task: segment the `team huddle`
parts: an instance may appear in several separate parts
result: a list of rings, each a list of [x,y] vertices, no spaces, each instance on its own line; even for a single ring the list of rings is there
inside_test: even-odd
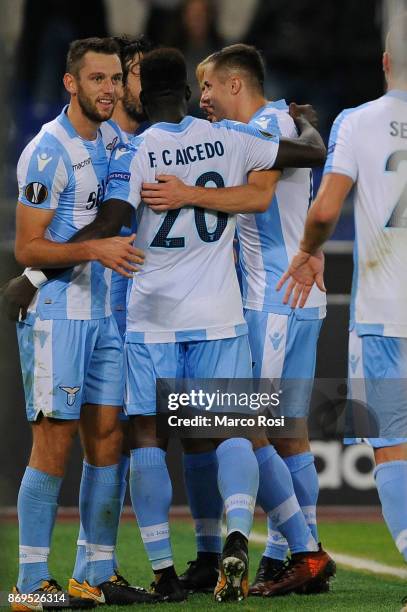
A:
[[[389,30],[383,62],[389,92],[380,99],[340,114],[332,129],[322,184],[312,206],[312,167],[324,164],[326,152],[311,109],[264,98],[264,64],[256,48],[237,43],[208,56],[196,68],[205,120],[187,116],[189,91],[184,57],[175,49],[151,49],[144,39],[85,39],[71,42],[64,81],[70,103],[25,147],[17,166],[19,190],[15,258],[27,268],[22,276],[8,282],[3,294],[11,316],[16,319],[28,419],[32,425],[33,445],[18,497],[20,565],[14,595],[47,594],[51,599],[30,603],[17,598],[11,607],[15,611],[181,601],[193,592],[213,592],[216,602],[244,600],[249,595],[264,597],[328,592],[336,565],[319,542],[317,520],[318,478],[306,433],[297,438],[237,437],[183,440],[185,485],[196,534],[197,559],[180,576],[175,571],[170,536],[171,481],[166,464],[167,441],[156,434],[156,379],[226,379],[314,379],[317,343],[326,308],[322,246],[331,234],[350,189],[355,185],[356,250],[351,315],[350,354],[360,356],[355,379],[402,379],[407,373],[407,309],[401,307],[407,290],[407,256],[404,184],[399,167],[407,158],[407,143],[401,130],[407,102],[407,69],[399,41],[400,21]],[[407,561],[407,431],[399,426],[407,398],[393,397],[388,411],[374,385],[364,385],[364,399],[373,410],[382,437],[369,439],[376,458],[375,476],[384,516],[397,546]],[[73,439],[80,432],[84,458],[79,497],[80,523],[75,566],[66,593],[50,574],[48,559],[60,488]],[[115,548],[128,477],[133,509],[155,578],[149,591],[132,585],[120,574]],[[268,540],[253,583],[248,585],[249,539],[256,502],[267,514]],[[311,386],[298,384],[284,415],[306,425]],[[237,231],[242,292],[236,274],[233,245]],[[381,147],[370,147],[369,130],[373,122]],[[222,518],[225,513],[227,536],[222,545]]]

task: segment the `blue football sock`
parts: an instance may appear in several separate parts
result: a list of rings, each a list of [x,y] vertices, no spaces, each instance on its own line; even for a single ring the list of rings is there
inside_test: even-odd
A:
[[[114,563],[113,554],[116,542],[120,512],[120,490],[119,465],[100,467],[94,466],[84,461],[82,476],[80,502],[80,511],[83,528],[86,538],[86,579],[93,587],[109,579],[114,573]]]
[[[132,449],[130,464],[130,489],[133,508],[136,515],[145,549],[154,571],[160,570],[173,565],[173,560],[169,529],[169,510],[172,498],[172,486],[165,459],[166,453],[162,449],[155,447]]]
[[[130,462],[130,457],[126,455],[122,455],[119,464],[120,493],[120,517],[122,512],[128,485],[127,478],[129,470]],[[114,557],[114,565],[115,569],[119,570],[119,565],[117,557],[116,549],[115,548]]]
[[[19,542],[19,573],[17,587],[21,593],[31,593],[40,587],[42,581],[51,578],[48,567],[48,557],[52,533],[55,521],[57,506],[57,500],[63,478],[53,476],[33,468],[27,466],[21,483],[18,498]]]
[[[407,461],[399,460],[379,464],[376,468],[374,473],[377,487],[382,507],[383,516],[398,549],[403,556],[405,561],[407,561]]]
[[[77,541],[77,548],[76,555],[75,564],[72,576],[75,580],[81,583],[86,579],[86,536],[85,531],[83,527],[82,521],[80,521],[79,535]],[[80,495],[80,500],[82,493],[83,487],[81,480]]]
[[[218,473],[218,464],[216,451],[192,454],[184,454],[184,475],[187,494],[192,516],[194,520],[197,549],[198,552],[209,552],[220,553],[222,549],[221,531],[222,525],[223,501],[218,489],[217,479]]]
[[[255,453],[259,466],[260,481],[257,501],[268,515],[268,537],[264,556],[275,559],[284,560],[287,553],[287,543],[292,553],[318,550],[318,546],[309,529],[295,495],[290,473],[288,468],[273,446],[269,445],[258,449]]]
[[[222,442],[218,447],[216,452],[218,460],[218,486],[225,506],[227,530],[228,535],[235,530],[241,532],[245,537],[249,537],[252,525],[256,498],[259,481],[259,472],[257,462],[254,455],[251,442],[242,438],[234,438]]]
[[[319,540],[318,535],[316,515],[316,508],[319,492],[319,483],[314,461],[314,456],[310,451],[283,458],[290,471],[296,497],[309,527],[314,538],[318,542]]]

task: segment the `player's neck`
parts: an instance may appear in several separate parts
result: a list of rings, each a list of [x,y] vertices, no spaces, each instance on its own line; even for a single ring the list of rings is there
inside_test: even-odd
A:
[[[237,110],[235,120],[240,121],[244,123],[248,123],[256,112],[265,105],[268,101],[264,96],[260,95],[252,95],[247,97],[240,101],[239,106]]]
[[[391,78],[388,78],[388,90],[398,90],[407,91],[407,82],[404,81],[400,79],[400,80],[395,79]]]
[[[112,116],[112,120],[116,122],[123,131],[129,134],[135,134],[139,127],[139,122],[131,118],[125,110],[120,100],[119,101],[116,106]]]
[[[100,122],[94,122],[84,115],[79,105],[75,104],[71,102],[68,107],[67,114],[69,120],[76,131],[83,139],[88,140],[96,140],[98,133],[98,129],[100,125]]]
[[[148,117],[151,124],[160,122],[173,123],[180,123],[186,114],[184,109],[176,108],[162,108],[158,109],[148,109]]]

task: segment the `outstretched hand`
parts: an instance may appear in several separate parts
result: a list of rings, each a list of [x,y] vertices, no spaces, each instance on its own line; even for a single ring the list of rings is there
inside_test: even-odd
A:
[[[183,205],[188,204],[189,186],[185,185],[180,179],[175,176],[169,175],[157,175],[158,183],[143,183],[142,187],[141,196],[142,200],[155,212],[163,212],[170,210],[181,208]]]
[[[279,291],[288,280],[289,282],[284,295],[283,303],[287,304],[292,300],[290,304],[292,308],[298,307],[303,308],[314,284],[316,284],[321,291],[326,292],[323,278],[324,266],[324,255],[322,251],[318,251],[314,256],[300,250],[294,257],[291,262],[288,269],[283,275],[275,288]]]

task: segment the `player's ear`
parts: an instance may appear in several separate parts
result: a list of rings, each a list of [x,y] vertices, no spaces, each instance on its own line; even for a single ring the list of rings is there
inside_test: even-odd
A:
[[[240,78],[235,76],[236,77],[231,77],[230,90],[232,95],[234,95],[238,94],[241,90],[242,86],[242,82]]]
[[[64,85],[69,94],[74,95],[77,93],[77,85],[75,77],[71,74],[69,73],[65,73],[63,80]]]
[[[390,72],[391,66],[391,58],[389,53],[387,52],[389,51],[384,51],[382,58],[382,61],[383,71],[386,75]]]
[[[185,90],[185,98],[188,102],[190,100],[192,93],[189,85],[186,85]]]

